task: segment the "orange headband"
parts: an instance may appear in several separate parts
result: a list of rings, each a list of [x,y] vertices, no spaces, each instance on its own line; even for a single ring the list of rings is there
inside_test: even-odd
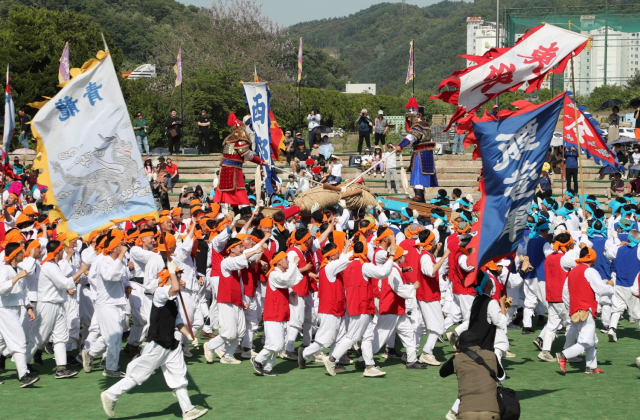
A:
[[[105,245],[103,248],[103,254],[106,255],[110,254],[115,248],[121,244],[124,239],[124,235],[121,231],[117,230],[113,230],[111,234],[112,237],[109,243],[109,245]]]
[[[41,245],[39,241],[37,240],[32,240],[29,244],[26,249],[26,251],[28,251],[32,249],[36,249],[40,248]]]
[[[160,251],[167,251],[174,247],[176,243],[176,240],[174,236],[165,234],[164,237],[164,242],[159,242],[158,249]]]
[[[136,231],[129,235],[127,234],[125,234],[125,242],[129,243],[132,242],[139,237],[139,231],[136,230]]]
[[[460,229],[458,226],[458,222],[454,219],[453,223],[454,227],[454,230],[458,232],[460,234],[464,234],[468,232],[471,228],[471,224],[467,223],[467,227],[464,229]]]
[[[557,251],[567,252],[568,248],[568,246],[572,244],[574,240],[570,237],[568,241],[565,243],[563,243],[557,240],[554,242],[553,247],[554,250]]]
[[[329,262],[329,257],[338,254],[339,250],[337,247],[323,255],[324,258],[323,259],[321,263],[320,268],[321,268],[328,264]]]
[[[484,265],[484,267],[486,270],[497,271],[498,269],[498,267],[495,261],[491,260]]]
[[[595,251],[591,248],[587,248],[588,250],[588,254],[584,257],[575,260],[576,264],[587,263],[591,263],[596,261],[597,256]]]
[[[433,239],[435,239],[435,235],[432,231],[428,230],[429,234],[425,241],[421,243],[417,243],[414,247],[422,247],[427,249],[427,251],[431,251],[433,247],[431,243],[432,243]]]
[[[394,255],[394,260],[397,261],[402,257],[403,257],[405,251],[401,246],[397,246],[396,249],[396,251]]]
[[[356,253],[354,252],[352,256],[349,257],[350,260],[353,260],[357,258],[360,260],[361,264],[368,262],[367,253],[368,253],[368,249],[367,245],[364,241],[363,244],[364,244],[363,251],[360,253]]]
[[[274,220],[273,222],[280,232],[282,232],[284,229],[284,220],[283,222],[279,222]]]
[[[304,237],[299,240],[295,240],[295,235],[296,231],[293,231],[290,237],[287,241],[287,246],[292,246],[299,245],[302,251],[306,251],[307,248],[305,242],[311,237],[310,233],[307,233]]]
[[[386,237],[389,236],[393,236],[394,234],[393,230],[389,228],[387,228],[383,233],[374,240],[375,245],[379,245],[382,240]]]
[[[277,263],[285,258],[287,258],[287,254],[285,252],[281,251],[280,250],[273,258],[270,263],[270,269],[267,274],[267,278],[275,268]]]
[[[61,242],[59,246],[56,250],[55,250],[52,252],[48,252],[46,256],[41,263],[41,265],[43,265],[48,261],[52,261],[55,257],[56,254],[60,252],[63,248],[63,244]]]
[[[22,247],[17,247],[9,256],[5,255],[4,260],[5,264],[9,262],[17,256],[23,249]]]
[[[242,244],[243,243],[241,239],[240,241],[233,244],[227,247],[226,249],[227,255],[231,249],[237,246]]]
[[[262,227],[267,227],[272,228],[273,226],[273,219],[269,217],[264,217],[260,222],[259,226]]]
[[[218,233],[222,232],[227,226],[231,224],[231,221],[228,219],[223,219],[218,225],[216,229]]]
[[[411,229],[411,226],[410,226],[405,229],[405,237],[408,239],[412,239],[414,235],[415,236],[417,235],[423,230],[422,226],[418,226],[415,230]]]
[[[180,208],[176,207],[175,207],[171,210],[170,215],[173,216],[177,216],[181,214],[182,214],[182,210]]]
[[[25,239],[18,229],[12,229],[7,233],[5,237],[5,241],[8,243],[14,242],[16,243],[20,242],[25,241]]]

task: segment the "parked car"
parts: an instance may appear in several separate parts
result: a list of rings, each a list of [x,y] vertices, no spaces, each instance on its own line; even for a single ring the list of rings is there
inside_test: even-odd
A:
[[[635,132],[634,128],[626,127],[620,127],[619,129],[619,133],[620,137],[636,138],[635,137]]]

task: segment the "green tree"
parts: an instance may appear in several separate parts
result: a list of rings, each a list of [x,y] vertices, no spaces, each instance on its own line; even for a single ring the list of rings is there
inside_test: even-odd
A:
[[[53,97],[57,92],[59,60],[66,42],[69,42],[71,67],[81,67],[84,62],[94,57],[97,52],[104,49],[101,33],[104,33],[116,69],[120,65],[123,59],[122,51],[116,46],[110,36],[97,24],[88,17],[70,12],[59,12],[14,5],[9,12],[7,18],[0,21],[0,57],[0,63],[9,63],[11,71],[13,98],[17,109],[30,102],[42,100],[42,96]]]

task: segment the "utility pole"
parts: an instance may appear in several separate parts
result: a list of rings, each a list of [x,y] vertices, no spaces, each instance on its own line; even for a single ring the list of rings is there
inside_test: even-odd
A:
[[[496,14],[496,48],[500,48],[500,0],[495,0],[497,1]],[[495,102],[496,106],[499,106],[499,97],[496,97]]]

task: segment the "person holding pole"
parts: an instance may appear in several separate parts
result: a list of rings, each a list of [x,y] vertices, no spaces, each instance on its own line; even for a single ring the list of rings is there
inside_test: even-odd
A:
[[[140,356],[133,360],[127,367],[126,376],[101,394],[102,406],[108,417],[115,417],[114,409],[119,398],[125,393],[146,381],[159,366],[162,371],[166,382],[177,398],[185,420],[191,420],[203,417],[209,409],[198,409],[192,405],[187,390],[187,369],[182,352],[182,348],[174,335],[175,328],[191,340],[195,339],[185,327],[184,322],[180,316],[176,299],[180,293],[180,286],[179,281],[180,271],[173,262],[167,262],[167,268],[158,273],[159,285],[153,296],[153,305],[151,311],[148,341]]]

